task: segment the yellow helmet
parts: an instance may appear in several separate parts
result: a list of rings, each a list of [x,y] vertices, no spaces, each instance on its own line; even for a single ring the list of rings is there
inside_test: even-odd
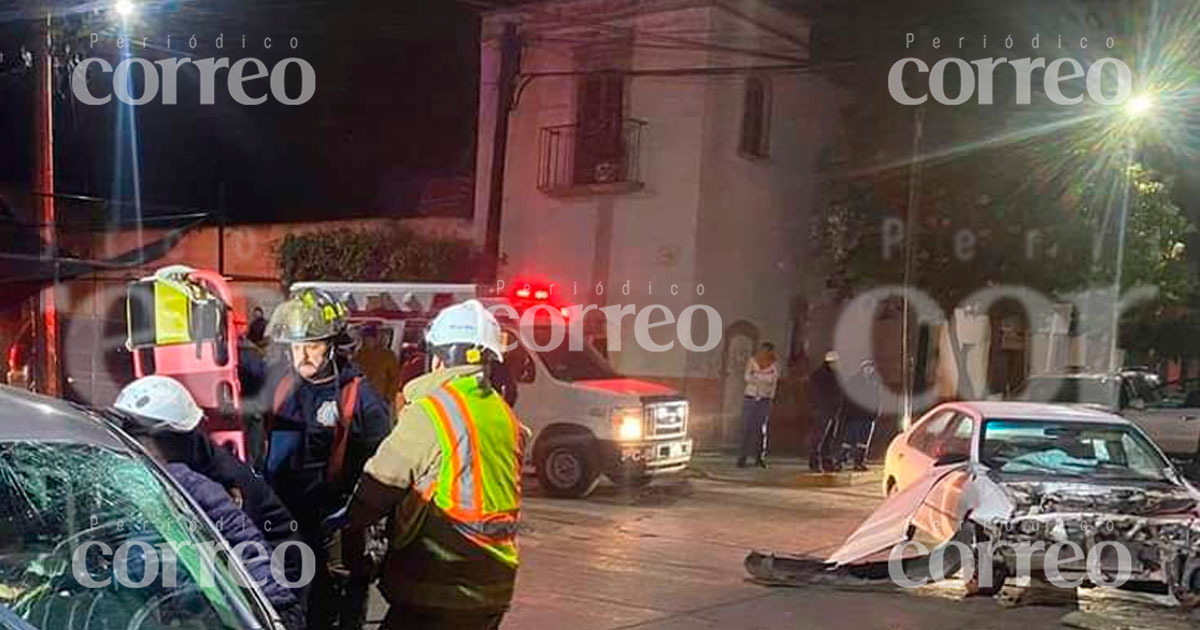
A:
[[[348,324],[349,311],[345,304],[327,291],[315,288],[306,288],[292,294],[290,298],[274,310],[267,328],[267,336],[280,343],[299,343],[332,339],[345,332]]]

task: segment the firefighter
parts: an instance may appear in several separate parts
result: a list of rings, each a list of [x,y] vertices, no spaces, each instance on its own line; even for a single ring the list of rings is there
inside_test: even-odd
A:
[[[413,629],[434,628],[497,629],[512,597],[518,559],[515,537],[521,500],[520,481],[524,447],[529,434],[491,382],[491,367],[503,358],[503,344],[497,320],[475,299],[443,309],[426,332],[430,372],[408,383],[397,425],[370,461],[350,503],[342,539],[359,542],[361,530],[389,513],[395,517],[380,586],[390,606],[382,627]],[[364,555],[346,544],[347,565]],[[363,568],[350,566],[352,572],[361,573]]]
[[[300,542],[288,526],[291,516],[267,486],[246,465],[223,449],[214,447],[198,428],[204,415],[189,391],[179,382],[167,376],[149,375],[138,379],[122,389],[108,414],[116,419],[127,433],[139,441],[150,456],[166,467],[168,472],[198,504],[217,526],[222,535],[235,550],[239,544],[257,543],[268,551],[264,556],[242,555],[246,567],[291,630],[300,630],[305,627],[306,586],[302,584],[303,569],[301,557],[286,553],[282,576],[276,576],[267,560],[280,547],[289,542]],[[286,577],[291,587],[280,582],[281,577]]]
[[[341,630],[360,628],[365,620],[368,585],[366,579],[341,580],[322,569],[328,565],[322,521],[345,504],[366,462],[391,428],[389,406],[348,359],[349,337],[347,333],[348,311],[343,303],[324,290],[303,289],[275,309],[268,327],[268,334],[275,342],[288,345],[290,364],[274,383],[272,410],[267,419],[267,448],[265,475],[295,517],[300,533],[316,554],[318,562],[308,606],[309,628],[322,629],[336,625]]]

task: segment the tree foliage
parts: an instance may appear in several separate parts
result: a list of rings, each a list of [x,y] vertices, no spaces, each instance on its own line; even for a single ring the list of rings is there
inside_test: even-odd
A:
[[[285,284],[313,280],[370,282],[417,281],[467,282],[475,280],[482,267],[482,253],[468,240],[449,237],[432,237],[419,234],[397,225],[375,230],[342,228],[331,231],[287,235],[276,247],[277,268]]]
[[[948,315],[978,290],[1003,284],[1029,288],[1052,300],[1113,285],[1121,259],[1120,288],[1149,285],[1158,289],[1157,298],[1124,315],[1121,339],[1126,348],[1152,353],[1174,351],[1170,338],[1180,336],[1187,308],[1196,301],[1196,277],[1185,246],[1196,229],[1172,199],[1172,181],[1136,163],[1137,147],[1153,141],[1122,116],[1122,108],[1088,103],[1066,108],[1047,103],[1036,75],[1032,105],[1015,104],[1011,74],[998,75],[993,104],[943,105],[930,100],[919,108],[899,105],[887,91],[889,70],[899,58],[920,57],[930,66],[942,58],[1086,56],[1081,50],[1031,49],[1028,9],[956,1],[954,9],[926,10],[903,26],[869,21],[869,12],[842,17],[859,37],[833,38],[830,62],[842,62],[833,80],[850,94],[840,127],[847,130],[824,168],[824,209],[811,224],[829,287],[845,300],[863,290],[905,280],[904,231],[913,234],[913,268],[909,283],[934,298]],[[1111,31],[1119,45],[1107,55],[1123,56],[1122,46],[1133,41],[1131,13],[1090,5],[1062,13],[1059,25],[1038,24],[1043,32]],[[964,370],[963,348],[952,325],[948,330],[960,377],[960,396],[976,394]],[[1013,32],[1016,48],[981,47],[980,35],[991,33],[994,42]],[[904,78],[910,94],[928,93],[928,75]],[[946,94],[959,94],[955,76],[947,75]],[[904,41],[910,31],[920,40],[910,48]],[[940,50],[928,46],[934,36],[942,36]],[[958,35],[967,35],[964,49],[959,50]],[[914,226],[899,223],[914,215]]]

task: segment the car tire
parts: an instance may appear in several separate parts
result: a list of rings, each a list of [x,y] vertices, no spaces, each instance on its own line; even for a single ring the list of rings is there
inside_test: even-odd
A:
[[[1183,562],[1179,574],[1178,583],[1172,587],[1172,594],[1184,609],[1192,609],[1200,607],[1200,559],[1192,559]]]
[[[889,498],[895,494],[896,494],[898,490],[897,485],[895,478],[889,478],[886,484],[884,494],[885,498]]]
[[[548,495],[559,498],[584,498],[593,491],[599,480],[594,451],[586,444],[574,441],[553,443],[541,448],[536,463],[537,475],[540,487]]]

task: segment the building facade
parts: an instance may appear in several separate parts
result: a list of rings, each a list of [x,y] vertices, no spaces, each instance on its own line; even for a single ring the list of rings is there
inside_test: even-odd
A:
[[[708,305],[720,315],[719,343],[702,353],[684,348],[673,325],[653,330],[655,343],[677,342],[667,351],[639,346],[628,315],[619,334],[610,336],[610,357],[620,372],[676,385],[692,400],[692,432],[706,448],[730,443],[737,434],[744,362],[759,342],[773,342],[784,361],[803,354],[808,217],[819,200],[817,160],[833,140],[829,122],[836,119],[834,88],[808,69],[809,22],[759,0],[575,0],[535,3],[483,16],[475,223],[477,239],[484,241],[491,199],[499,79],[505,26],[513,25],[520,50],[516,95],[509,107],[499,242],[504,263],[501,278],[537,278],[554,284],[559,297],[578,303],[631,306],[638,312],[660,304],[677,317],[692,305]],[[697,347],[707,339],[705,316],[691,319]]]

